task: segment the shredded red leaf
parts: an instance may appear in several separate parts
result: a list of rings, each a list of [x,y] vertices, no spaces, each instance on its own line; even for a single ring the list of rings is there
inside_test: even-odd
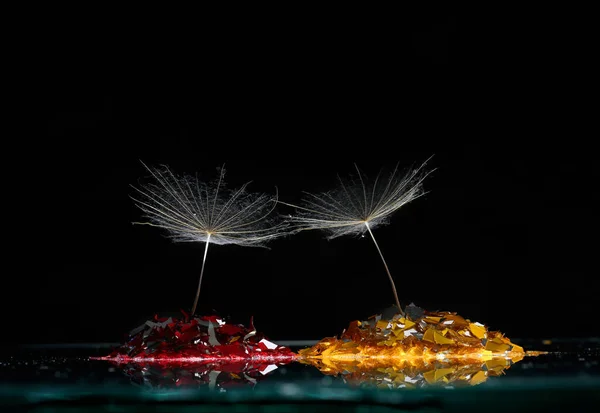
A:
[[[120,363],[142,362],[185,363],[211,363],[211,369],[216,364],[234,364],[245,365],[250,362],[261,371],[261,367],[288,363],[296,359],[297,355],[288,348],[271,342],[262,333],[255,331],[252,320],[250,320],[251,329],[239,324],[227,324],[220,316],[212,315],[191,318],[187,313],[182,312],[183,318],[155,316],[140,326],[131,331],[125,343],[115,349],[112,353],[105,357],[95,358]]]

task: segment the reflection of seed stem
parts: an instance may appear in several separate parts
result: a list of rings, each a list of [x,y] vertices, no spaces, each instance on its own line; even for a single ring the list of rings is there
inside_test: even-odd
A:
[[[196,295],[193,306],[191,311],[191,315],[194,316],[198,301],[200,293],[201,288],[201,284],[204,270],[207,254],[211,234],[209,233],[207,236],[206,243],[203,260],[200,276],[198,287]]]
[[[401,314],[404,315],[402,308],[401,308],[397,293],[396,287],[390,272],[383,255],[369,226],[368,222],[365,222],[365,225],[373,240],[382,260],[390,281],[392,286],[392,288],[397,306]]]

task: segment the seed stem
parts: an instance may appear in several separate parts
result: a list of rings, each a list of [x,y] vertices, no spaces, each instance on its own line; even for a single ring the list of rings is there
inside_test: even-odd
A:
[[[193,306],[191,312],[191,316],[193,317],[194,316],[198,301],[200,293],[203,274],[205,266],[210,239],[211,234],[208,234],[206,241],[206,243],[203,260],[197,291]]]
[[[368,222],[365,222],[365,226],[366,226],[369,233],[370,234],[382,260],[386,271],[392,286],[393,293],[395,298],[396,304],[401,314],[404,315],[402,308],[399,301],[397,291],[392,277],[383,255],[373,234],[369,226]]]

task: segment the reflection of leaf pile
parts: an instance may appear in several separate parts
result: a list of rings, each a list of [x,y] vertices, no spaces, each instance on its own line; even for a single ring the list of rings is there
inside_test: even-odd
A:
[[[430,382],[463,380],[478,383],[492,371],[498,372],[523,358],[525,353],[522,347],[514,344],[500,332],[490,331],[482,324],[472,322],[454,313],[425,311],[412,304],[406,307],[406,316],[397,314],[390,319],[384,319],[379,315],[364,321],[353,321],[339,339],[335,337],[325,338],[311,348],[304,349],[299,352],[301,362],[314,365],[324,373],[335,375],[344,372],[357,379],[366,373],[368,377],[377,377],[379,373],[391,380],[403,380],[409,383],[421,381]],[[482,375],[476,373],[484,368],[489,372]]]
[[[173,317],[166,318],[157,316],[131,331],[126,343],[116,349],[108,356],[100,359],[125,363],[157,361],[164,362],[188,362],[193,361],[211,363],[220,363],[224,362],[235,363],[273,364],[287,363],[295,359],[297,355],[287,348],[268,341],[262,333],[257,332],[251,321],[249,329],[242,325],[228,324],[218,316],[190,317],[184,313],[184,318],[180,319]]]
[[[372,369],[365,369],[358,366],[345,364],[339,372],[344,381],[352,385],[367,386],[374,386],[385,389],[402,388],[418,388],[431,386],[460,387],[477,385],[485,381],[490,377],[499,376],[516,361],[499,357],[485,361],[478,361],[473,363],[463,360],[453,360],[449,362],[443,362],[427,363],[422,361],[415,363],[405,362],[403,367],[399,367],[395,364],[389,367]]]
[[[154,390],[177,388],[205,388],[210,390],[217,389],[221,391],[235,387],[253,386],[272,371],[276,367],[262,363],[226,363],[222,362],[190,363],[180,362],[182,363],[137,363],[119,364],[119,368],[129,377],[134,384],[145,386]]]

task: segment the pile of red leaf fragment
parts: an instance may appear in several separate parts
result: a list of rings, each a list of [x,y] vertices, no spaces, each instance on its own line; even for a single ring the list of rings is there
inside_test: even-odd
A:
[[[180,319],[173,317],[155,317],[130,332],[126,343],[117,348],[108,356],[99,358],[120,363],[142,362],[175,363],[198,363],[214,365],[219,364],[238,364],[242,367],[248,363],[263,365],[267,369],[274,369],[276,364],[286,364],[296,359],[297,355],[286,347],[275,344],[266,339],[262,333],[257,332],[251,319],[249,328],[242,325],[228,324],[217,315],[195,317],[191,317],[182,311],[184,317]]]

